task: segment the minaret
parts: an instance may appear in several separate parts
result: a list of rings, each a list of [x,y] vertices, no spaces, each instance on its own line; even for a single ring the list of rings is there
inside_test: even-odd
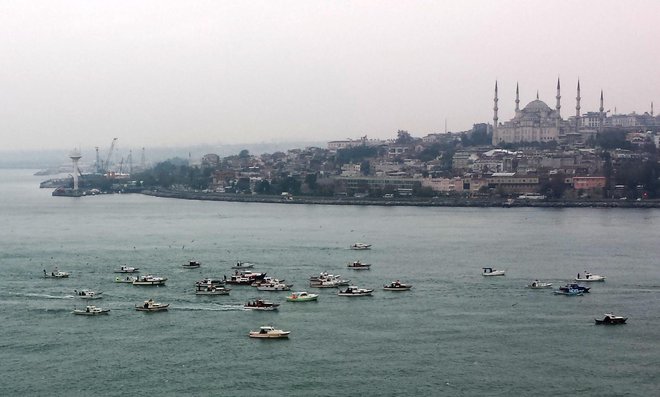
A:
[[[536,100],[539,100],[539,91],[537,90],[536,96]]]
[[[580,93],[580,82],[578,78],[577,87],[576,108],[575,133],[579,133],[580,113],[580,102],[581,98]]]
[[[561,106],[560,101],[561,97],[560,92],[560,82],[559,77],[557,83],[556,104],[556,125],[557,131],[559,134],[560,122],[561,118],[560,113]]]
[[[518,113],[520,109],[519,108],[519,101],[520,103],[519,96],[519,86],[517,82],[516,89],[516,93],[515,106],[515,110],[516,114]]]
[[[654,114],[654,105],[652,101],[651,104],[651,112],[650,114],[653,118]]]
[[[493,120],[493,143],[496,143],[497,134],[498,118],[498,89],[497,80],[495,84],[494,101],[494,105],[493,109],[494,113]]]
[[[603,90],[601,89],[600,99],[599,116],[599,132],[602,132],[604,120],[604,105]]]

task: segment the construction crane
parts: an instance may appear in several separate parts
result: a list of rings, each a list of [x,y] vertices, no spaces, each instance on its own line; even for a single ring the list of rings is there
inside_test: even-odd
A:
[[[111,156],[115,147],[118,138],[113,138],[111,145],[108,152],[107,157],[103,166],[104,171],[107,172],[109,171],[110,161]]]

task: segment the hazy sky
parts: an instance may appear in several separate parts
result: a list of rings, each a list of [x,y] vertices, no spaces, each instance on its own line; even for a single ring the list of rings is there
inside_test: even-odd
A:
[[[444,131],[445,118],[451,131],[463,130],[478,122],[492,122],[493,82],[498,78],[500,89],[500,121],[513,117],[515,83],[520,82],[521,106],[534,99],[538,88],[541,98],[553,108],[557,76],[562,82],[562,117],[575,114],[575,84],[581,78],[583,112],[597,109],[600,90],[605,90],[606,108],[622,113],[649,111],[652,100],[660,111],[660,1],[614,1],[592,0],[568,1],[499,0],[373,1],[163,1],[113,1],[0,0],[0,130],[2,150],[107,146],[118,136],[123,147],[291,141],[319,141],[362,136],[391,138],[402,128],[417,136]]]

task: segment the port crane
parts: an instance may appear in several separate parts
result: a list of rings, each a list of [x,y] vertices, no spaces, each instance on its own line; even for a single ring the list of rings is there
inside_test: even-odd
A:
[[[109,149],[105,162],[101,162],[99,154],[99,147],[95,147],[96,153],[96,169],[97,173],[102,174],[106,173],[109,169],[111,156],[118,140],[118,138],[113,138],[112,142]]]

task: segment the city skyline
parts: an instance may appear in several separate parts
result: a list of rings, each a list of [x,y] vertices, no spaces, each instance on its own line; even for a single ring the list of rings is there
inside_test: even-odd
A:
[[[563,82],[562,117],[571,116],[575,82],[581,81],[582,112],[598,111],[601,89],[605,94],[605,110],[621,113],[648,112],[657,98],[660,62],[652,50],[660,35],[654,17],[660,10],[658,2],[644,1],[623,4],[613,1],[555,2],[479,1],[466,5],[459,2],[341,2],[253,1],[244,3],[159,1],[96,3],[81,1],[35,1],[2,3],[4,11],[0,16],[0,48],[6,61],[0,79],[0,114],[4,150],[47,149],[104,146],[115,136],[129,147],[297,141],[325,141],[364,136],[390,138],[401,128],[416,136],[442,132],[467,130],[475,123],[492,122],[492,88],[496,79],[499,85],[500,121],[513,118],[516,84],[520,87],[521,108],[537,97],[553,107],[557,77]]]

